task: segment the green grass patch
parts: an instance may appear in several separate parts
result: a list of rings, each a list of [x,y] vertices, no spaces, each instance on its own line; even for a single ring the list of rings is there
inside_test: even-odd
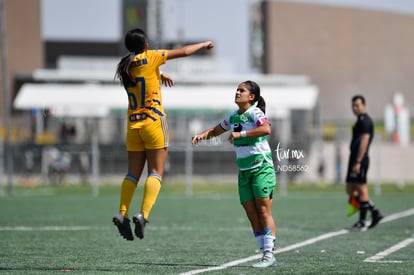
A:
[[[193,186],[193,196],[185,196],[185,183],[167,183],[163,187],[157,202],[152,211],[144,239],[128,242],[121,238],[110,220],[117,211],[119,200],[119,185],[100,185],[99,197],[92,197],[90,186],[52,186],[39,185],[33,188],[14,187],[14,196],[0,197],[0,274],[54,274],[58,273],[95,274],[175,274],[217,266],[257,254],[257,247],[244,212],[239,202],[235,183],[211,184],[197,184]],[[364,260],[414,235],[414,220],[413,215],[378,225],[375,229],[366,232],[350,233],[330,238],[276,255],[278,266],[263,270],[254,270],[249,266],[254,262],[246,262],[217,271],[211,271],[204,274],[411,274],[413,267],[414,243],[383,258],[395,262],[367,263]],[[276,194],[273,206],[273,215],[277,224],[277,248],[281,249],[330,232],[335,232],[353,224],[358,217],[346,217],[347,198],[344,192],[344,185],[288,185],[287,196]],[[411,184],[400,187],[391,184],[382,186],[382,196],[371,195],[377,206],[387,215],[414,208],[413,199],[414,189]],[[139,186],[131,206],[131,212],[135,213],[140,208],[143,186]]]

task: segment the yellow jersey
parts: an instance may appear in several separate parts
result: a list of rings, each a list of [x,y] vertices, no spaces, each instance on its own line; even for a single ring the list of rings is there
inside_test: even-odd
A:
[[[128,128],[133,129],[139,129],[152,122],[158,120],[160,117],[167,116],[162,105],[161,84],[161,78],[159,68],[159,66],[166,62],[168,54],[168,50],[148,50],[136,55],[130,65],[129,73],[135,85],[126,88],[128,96],[129,105],[128,106]]]

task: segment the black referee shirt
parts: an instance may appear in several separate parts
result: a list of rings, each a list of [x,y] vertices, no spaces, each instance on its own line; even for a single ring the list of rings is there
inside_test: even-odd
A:
[[[365,134],[369,134],[370,136],[369,142],[368,145],[367,150],[363,158],[362,162],[368,162],[368,151],[372,140],[374,135],[374,128],[372,120],[368,114],[362,114],[357,116],[357,120],[352,130],[352,138],[350,146],[351,153],[350,158],[351,162],[355,162],[357,158],[361,140],[362,135]]]

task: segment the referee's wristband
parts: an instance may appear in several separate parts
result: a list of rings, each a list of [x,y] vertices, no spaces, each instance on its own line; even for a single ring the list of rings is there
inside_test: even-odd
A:
[[[246,137],[247,135],[246,136],[246,131],[241,131],[240,134],[241,137]]]

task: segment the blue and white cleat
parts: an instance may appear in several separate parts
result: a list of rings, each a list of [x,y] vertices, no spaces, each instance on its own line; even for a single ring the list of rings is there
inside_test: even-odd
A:
[[[264,268],[276,265],[276,259],[272,253],[265,253],[261,259],[258,263],[252,265],[252,267],[257,268]]]

